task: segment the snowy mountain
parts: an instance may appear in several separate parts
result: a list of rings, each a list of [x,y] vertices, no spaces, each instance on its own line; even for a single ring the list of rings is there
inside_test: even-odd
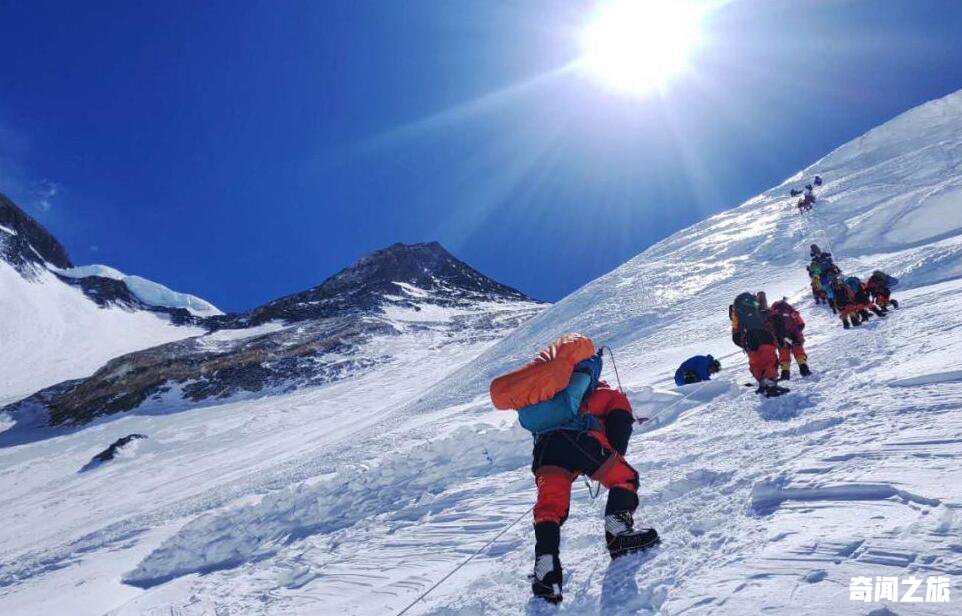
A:
[[[415,340],[429,351],[453,344],[470,346],[495,341],[545,307],[516,290],[493,281],[457,259],[436,243],[408,245],[396,244],[367,256],[312,289],[274,301],[243,314],[219,316],[197,321],[213,332],[116,357],[88,378],[57,384],[3,410],[17,424],[0,437],[0,444],[50,436],[45,426],[82,425],[96,418],[136,409],[148,401],[159,408],[247,394],[275,394],[337,381],[397,362],[401,353],[409,353],[408,345]]]
[[[75,268],[63,246],[37,222],[4,196],[0,195],[0,351],[0,405],[16,400],[45,387],[65,380],[89,375],[109,359],[121,354],[202,333],[203,329],[196,327],[197,314],[221,314],[213,305],[192,296],[177,293],[142,278],[125,277],[115,270],[100,265]]]
[[[457,303],[432,276],[392,288],[394,273],[374,285],[384,301],[358,303],[358,319],[386,329],[357,345],[365,357],[391,356],[391,360],[326,384],[246,398],[240,396],[179,406],[154,401],[49,439],[0,448],[0,481],[6,497],[0,556],[0,608],[4,613],[139,614],[399,614],[481,614],[956,614],[962,563],[962,438],[962,378],[956,350],[962,336],[962,101],[962,92],[915,108],[842,147],[768,192],[669,238],[527,321],[499,342],[487,324],[451,328],[456,318],[474,319],[476,302]],[[562,542],[567,597],[559,609],[532,602],[525,577],[532,567],[530,436],[518,427],[513,413],[492,410],[486,392],[490,377],[529,359],[551,339],[576,330],[614,348],[621,379],[638,414],[652,418],[633,437],[627,458],[641,475],[639,520],[659,528],[664,544],[645,555],[610,563],[602,542],[602,499],[593,501],[578,483]],[[727,307],[738,292],[760,290],[791,299],[804,313],[813,378],[792,381],[790,395],[762,400],[741,384],[749,379],[745,359],[730,341]],[[831,250],[845,272],[866,275],[879,268],[901,278],[899,311],[848,332],[830,311],[812,304],[805,267],[810,242]],[[951,603],[852,602],[848,591],[852,577],[951,578]],[[725,369],[711,382],[675,389],[670,378],[681,360],[697,352],[715,354]],[[317,291],[276,305],[285,326],[268,337],[334,317],[299,317],[316,302],[340,300]],[[819,174],[825,181],[813,213],[799,216],[788,192]],[[122,446],[113,461],[79,474],[104,447],[134,433],[150,436]],[[240,331],[278,326],[276,318],[241,316]],[[538,310],[506,295],[493,308]],[[364,266],[345,278],[345,290],[369,279]],[[210,333],[228,339],[237,328]]]

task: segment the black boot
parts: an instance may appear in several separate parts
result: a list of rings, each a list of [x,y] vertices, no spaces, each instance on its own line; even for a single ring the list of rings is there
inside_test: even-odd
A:
[[[790,370],[788,369],[782,369],[780,375],[780,381],[785,381],[790,380]]]
[[[531,577],[533,595],[554,604],[560,603],[562,599],[562,590],[563,572],[558,554],[536,554],[534,573]]]
[[[865,311],[864,309],[859,311],[859,316],[861,317],[862,321],[862,322],[866,322],[871,318],[871,314],[866,310]]]
[[[879,317],[884,317],[886,316],[885,312],[878,308],[879,307],[872,306],[871,309],[874,314]]]
[[[625,511],[605,515],[606,544],[612,559],[628,554],[648,549],[660,541],[657,531],[651,528],[634,529],[632,513]]]
[[[889,302],[893,307],[895,309],[899,309],[899,303],[894,299],[889,300]]]
[[[844,318],[843,317],[842,321],[844,329],[850,329],[851,326],[848,319]]]
[[[799,365],[799,371],[802,377],[807,377],[811,375],[811,371],[807,364],[808,363],[804,363]]]

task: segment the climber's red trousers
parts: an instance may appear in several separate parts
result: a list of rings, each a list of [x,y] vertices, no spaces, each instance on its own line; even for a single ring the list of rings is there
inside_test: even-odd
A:
[[[792,355],[799,366],[807,363],[807,355],[802,344],[798,343],[779,347],[778,352],[781,369],[787,371],[790,367]]]
[[[777,380],[778,376],[778,359],[776,347],[772,344],[762,344],[757,349],[748,351],[749,364],[750,370],[754,378],[759,381],[766,379]]]
[[[580,474],[586,474],[593,480],[597,481],[610,490],[615,489],[625,490],[634,502],[630,509],[637,505],[638,474],[619,453],[612,450],[603,434],[596,432],[586,433],[572,433],[552,436],[555,442],[547,444],[549,449],[544,457],[545,464],[539,464],[536,459],[534,472],[537,489],[537,500],[533,511],[534,523],[549,522],[563,524],[568,515],[572,483]]]

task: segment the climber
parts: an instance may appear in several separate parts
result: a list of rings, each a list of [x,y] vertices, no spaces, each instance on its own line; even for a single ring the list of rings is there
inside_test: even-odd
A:
[[[529,364],[491,382],[491,398],[497,408],[518,410],[520,424],[532,431],[535,437],[532,466],[537,488],[537,499],[533,510],[535,537],[535,566],[531,581],[533,595],[552,603],[562,601],[563,572],[560,557],[560,530],[568,516],[572,484],[579,475],[585,475],[609,489],[604,520],[606,546],[612,559],[648,548],[659,542],[658,532],[651,528],[635,528],[633,514],[638,505],[638,473],[624,459],[634,420],[631,406],[626,396],[599,379],[603,362],[588,338],[573,333],[559,339]]]
[[[899,302],[891,298],[891,287],[897,285],[899,280],[879,270],[876,270],[865,285],[865,289],[871,298],[882,312],[888,312],[888,306],[891,305],[894,309],[899,309]]]
[[[810,248],[810,253],[812,260],[807,270],[812,278],[813,293],[816,286],[814,278],[817,271],[818,279],[817,287],[821,289],[825,302],[834,312],[838,312],[834,300],[834,290],[832,284],[832,280],[842,272],[839,267],[835,264],[831,253],[822,251],[816,244],[812,244]],[[817,299],[815,303],[819,303]]]
[[[845,283],[853,292],[855,301],[859,315],[864,323],[872,316],[868,312],[870,311],[879,317],[885,317],[887,314],[880,310],[871,298],[866,285],[857,276],[850,276],[845,279]]]
[[[816,305],[826,303],[828,303],[828,297],[826,291],[822,285],[821,278],[822,267],[820,263],[813,259],[811,264],[806,268],[809,275],[813,295]]]
[[[729,308],[729,315],[731,322],[733,342],[748,354],[750,371],[758,383],[757,393],[770,397],[778,396],[787,393],[787,389],[778,386],[776,382],[778,378],[778,359],[774,336],[769,327],[766,307],[763,293],[756,295],[746,292],[737,296],[734,302]]]
[[[779,380],[790,380],[791,357],[794,356],[801,375],[807,378],[811,373],[808,363],[808,358],[803,346],[805,341],[803,332],[805,324],[799,312],[784,299],[773,303],[768,311],[769,321],[777,344],[781,371]]]
[[[721,368],[720,362],[711,355],[698,355],[690,358],[681,364],[677,370],[674,377],[675,383],[679,386],[711,380],[711,375],[720,372]]]
[[[848,329],[853,326],[857,326],[861,325],[863,321],[861,311],[856,300],[856,295],[852,288],[848,285],[839,277],[833,277],[831,284],[831,288],[833,295],[833,307],[841,320],[844,328]]]

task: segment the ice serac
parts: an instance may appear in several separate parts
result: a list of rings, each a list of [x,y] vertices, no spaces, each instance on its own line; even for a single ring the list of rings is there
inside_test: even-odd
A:
[[[180,404],[227,398],[239,394],[279,393],[333,382],[397,360],[397,350],[386,341],[425,330],[445,333],[452,343],[463,344],[496,340],[545,307],[516,290],[484,276],[435,243],[396,244],[366,256],[313,289],[271,302],[246,313],[210,317],[197,321],[212,331],[207,335],[178,341],[114,358],[88,378],[57,384],[6,410],[13,417],[31,418],[28,423],[34,428],[37,417],[47,416],[51,425],[83,424],[97,417],[132,410],[151,400]],[[13,430],[3,438],[16,438]]]

